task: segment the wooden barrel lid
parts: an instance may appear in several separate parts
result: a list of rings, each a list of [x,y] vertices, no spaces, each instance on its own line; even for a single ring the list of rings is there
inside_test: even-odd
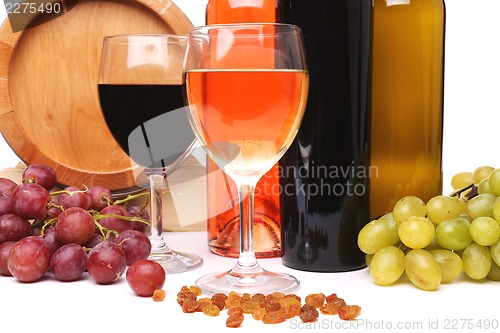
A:
[[[108,130],[100,109],[97,88],[98,69],[103,36],[127,33],[168,33],[184,35],[189,33],[192,24],[184,13],[170,0],[141,0],[113,1],[80,0],[74,8],[58,18],[26,30],[13,33],[8,18],[0,28],[0,130],[8,144],[25,164],[44,163],[56,169],[60,186],[79,185],[101,185],[109,188],[116,193],[128,193],[138,189],[130,159],[119,147]]]

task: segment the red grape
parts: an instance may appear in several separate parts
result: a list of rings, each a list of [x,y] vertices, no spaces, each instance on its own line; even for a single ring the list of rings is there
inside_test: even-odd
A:
[[[57,235],[54,227],[45,228],[43,238],[45,242],[46,242],[50,249],[52,254],[58,249],[64,245],[64,243],[60,241],[57,237]]]
[[[17,215],[13,214],[9,214],[0,216],[0,243],[7,241],[17,241],[21,239],[30,235],[31,231],[31,223],[27,220],[22,218]]]
[[[131,265],[129,267],[126,274],[126,279],[130,287],[138,296],[149,297],[153,295],[154,291],[162,288],[166,278],[166,274],[164,268],[160,264],[155,261],[146,259],[137,261]]]
[[[61,208],[56,206],[53,206],[48,210],[47,214],[46,219],[52,219],[57,217],[62,213],[62,209]]]
[[[112,193],[108,188],[101,186],[96,186],[90,187],[87,192],[91,198],[91,208],[97,211],[101,211],[104,208],[109,205],[112,199]]]
[[[41,279],[49,268],[51,253],[49,248],[45,241],[41,237],[35,236],[28,236],[18,241],[12,248],[9,254],[7,263],[9,272],[17,279],[22,282],[34,282]]]
[[[132,217],[137,217],[141,218],[145,220],[149,220],[149,215],[148,211],[144,208],[140,206],[134,205],[131,206],[127,208],[127,210]],[[137,230],[142,232],[146,232],[146,230],[147,224],[143,222],[139,221],[134,221],[130,224],[132,224],[132,229]]]
[[[18,186],[13,192],[11,198],[16,214],[27,219],[41,219],[45,218],[51,203],[51,197],[49,191],[37,184],[26,183]]]
[[[149,220],[149,214],[147,210],[143,207],[136,205],[132,205],[127,208],[127,209],[131,215],[132,214],[133,216],[137,216],[143,219],[148,220]]]
[[[104,241],[104,237],[99,233],[94,233],[90,240],[83,244],[84,247],[88,248],[92,248],[96,246],[98,244]]]
[[[12,199],[9,197],[5,195],[0,193],[0,215],[15,213],[14,207],[12,203]]]
[[[0,178],[0,215],[8,214],[16,212],[14,210],[14,209],[11,198],[12,193],[17,186],[17,184],[11,180],[6,178]]]
[[[135,230],[125,230],[119,234],[114,242],[121,246],[125,254],[127,262],[129,266],[136,261],[148,258],[151,251],[151,243],[148,237],[142,232]]]
[[[86,268],[87,254],[81,245],[73,243],[67,244],[58,249],[52,256],[50,262],[50,269],[56,279],[66,282],[75,280],[82,276]]]
[[[91,214],[83,208],[77,207],[71,207],[61,213],[57,218],[55,226],[56,235],[59,240],[65,244],[72,243],[76,243],[82,245],[91,239],[95,232],[95,223]]]
[[[58,201],[61,206],[66,209],[72,207],[79,207],[87,210],[91,207],[92,199],[90,195],[86,192],[76,186],[69,186],[64,189],[65,193],[60,194]]]
[[[119,245],[109,241],[105,241],[97,245],[89,251],[86,267],[93,280],[99,284],[109,284],[114,282],[122,276],[126,268],[126,260],[124,252]]]
[[[12,275],[8,269],[7,264],[8,257],[11,249],[18,242],[14,241],[8,241],[1,244],[0,245],[0,275],[11,276],[13,276]]]
[[[98,222],[104,227],[108,229],[117,231],[119,233],[123,232],[123,231],[132,229],[132,225],[131,222],[120,218],[119,216],[129,216],[128,211],[123,207],[119,205],[111,205],[104,208],[100,211],[100,214],[107,215],[117,215],[112,217],[101,218]]]
[[[34,183],[38,184],[48,190],[53,189],[56,184],[57,179],[56,172],[50,167],[46,165],[42,164],[31,164],[24,169],[22,177],[23,183]]]
[[[13,194],[12,193],[17,186],[17,184],[13,181],[7,178],[0,178],[0,194],[3,194],[9,197]]]

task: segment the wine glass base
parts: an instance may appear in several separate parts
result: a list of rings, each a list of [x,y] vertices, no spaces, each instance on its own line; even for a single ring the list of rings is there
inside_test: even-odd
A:
[[[203,262],[202,258],[194,254],[171,251],[167,253],[151,253],[148,259],[158,262],[164,269],[167,274],[174,274],[189,271],[197,268],[201,266]]]
[[[203,276],[196,281],[196,285],[206,294],[224,293],[227,295],[232,291],[241,294],[245,293],[254,294],[258,293],[269,294],[275,292],[289,293],[299,288],[300,284],[299,280],[292,276],[285,273],[279,273],[262,270],[260,273],[242,277],[241,275],[235,274],[231,271],[227,272],[212,273]]]

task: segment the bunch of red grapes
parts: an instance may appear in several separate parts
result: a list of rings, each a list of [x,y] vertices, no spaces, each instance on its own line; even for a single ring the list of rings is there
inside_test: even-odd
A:
[[[121,200],[113,200],[112,192],[105,187],[97,186],[81,188],[72,185],[59,191],[54,191],[57,180],[56,172],[48,166],[41,164],[32,164],[24,168],[21,185],[7,178],[0,178],[0,274],[14,277],[22,282],[34,282],[40,280],[49,272],[59,281],[73,281],[79,279],[86,271],[97,284],[109,284],[119,279],[124,273],[128,266],[135,266],[127,272],[127,281],[134,291],[140,296],[151,296],[153,291],[162,287],[166,274],[159,264],[147,259],[151,251],[151,242],[145,233],[149,217],[144,207],[132,204],[133,195]],[[148,276],[149,285],[141,285],[141,275],[150,274],[156,272],[155,276]]]

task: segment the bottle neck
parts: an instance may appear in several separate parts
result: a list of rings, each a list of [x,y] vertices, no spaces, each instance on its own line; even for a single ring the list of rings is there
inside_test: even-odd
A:
[[[206,23],[211,24],[249,23],[253,22],[264,23],[268,23],[277,22],[277,7],[278,3],[277,0],[209,0],[206,11]]]

